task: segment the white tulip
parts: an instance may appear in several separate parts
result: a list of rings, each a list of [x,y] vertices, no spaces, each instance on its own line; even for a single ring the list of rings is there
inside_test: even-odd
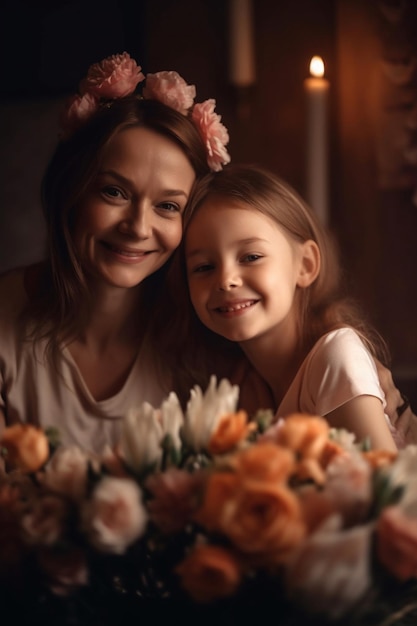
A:
[[[122,424],[121,443],[120,441],[121,454],[128,465],[132,470],[139,474],[148,467],[155,464],[159,465],[162,457],[162,450],[160,446],[163,436],[163,430],[160,419],[160,410],[154,409],[152,405],[145,401],[138,409],[131,409],[127,414]]]
[[[163,433],[163,436],[170,435],[175,449],[180,451],[182,444],[180,434],[181,429],[184,423],[184,416],[177,395],[173,392],[171,392],[166,400],[161,404],[161,421]]]
[[[225,415],[236,411],[239,394],[239,386],[231,384],[228,380],[222,379],[217,388],[217,380],[215,376],[211,376],[207,390],[204,394],[197,384],[191,391],[186,411],[183,435],[186,442],[195,452],[199,452],[207,447],[212,435],[216,428],[221,418]]]

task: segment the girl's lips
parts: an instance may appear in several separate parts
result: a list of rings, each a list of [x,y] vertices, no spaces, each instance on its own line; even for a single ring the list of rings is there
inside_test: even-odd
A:
[[[237,302],[227,304],[217,307],[215,307],[214,311],[224,314],[233,314],[241,312],[255,305],[259,300],[248,300]]]

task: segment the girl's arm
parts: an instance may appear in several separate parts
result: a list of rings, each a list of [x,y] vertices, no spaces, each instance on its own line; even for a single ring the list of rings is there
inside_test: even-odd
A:
[[[361,395],[349,401],[326,415],[325,416],[332,427],[345,429],[354,433],[359,441],[369,438],[372,448],[396,451],[397,448],[391,434],[385,418],[381,400],[375,396],[367,395]]]

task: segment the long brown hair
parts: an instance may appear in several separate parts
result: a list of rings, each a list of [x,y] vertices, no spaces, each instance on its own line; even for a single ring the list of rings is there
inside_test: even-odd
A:
[[[293,188],[277,176],[265,169],[254,165],[229,165],[222,171],[210,174],[197,183],[184,213],[184,232],[201,205],[209,197],[217,196],[239,202],[273,219],[284,232],[294,241],[303,242],[313,240],[319,248],[321,261],[320,271],[314,282],[307,288],[299,288],[296,293],[298,309],[299,346],[301,353],[307,354],[318,338],[330,330],[344,326],[349,326],[355,329],[373,356],[387,364],[388,352],[384,341],[368,322],[357,304],[344,293],[341,267],[336,242],[322,226],[314,213]],[[182,352],[183,358],[177,365],[179,379],[183,378],[185,387],[190,384],[192,377],[200,377],[199,384],[206,384],[210,367],[214,373],[219,361],[226,372],[243,354],[236,345],[203,327],[193,310],[187,290],[180,286],[186,284],[185,262],[181,245],[169,276],[169,283],[173,286],[171,294],[181,311],[176,320],[172,336],[185,346]]]
[[[71,225],[77,205],[99,170],[101,158],[105,147],[118,132],[130,127],[145,127],[171,140],[182,150],[190,162],[198,179],[209,172],[205,147],[197,129],[189,118],[158,101],[142,99],[135,95],[114,100],[110,105],[105,105],[84,125],[67,139],[60,141],[47,168],[42,184],[42,202],[47,228],[48,259],[43,268],[39,284],[40,288],[31,301],[26,314],[34,323],[31,337],[36,339],[47,338],[49,348],[55,349],[60,342],[74,337],[81,326],[83,308],[79,303],[88,302],[89,292],[84,273],[76,254],[71,234]],[[162,268],[143,282],[144,295],[143,299],[144,307],[139,313],[144,317],[150,309],[166,269]]]

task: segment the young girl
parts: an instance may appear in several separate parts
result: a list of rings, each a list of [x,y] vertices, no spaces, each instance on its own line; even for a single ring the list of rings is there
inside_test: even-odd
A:
[[[369,438],[371,446],[392,450],[397,449],[393,439],[397,434],[384,413],[385,400],[373,358],[385,359],[383,342],[367,328],[351,303],[341,297],[339,290],[339,271],[333,247],[314,215],[291,187],[266,171],[256,167],[230,165],[223,171],[205,178],[197,185],[194,196],[184,214],[184,255],[190,297],[197,316],[209,330],[238,345],[271,389],[277,418],[296,412],[324,415],[332,426],[345,428],[355,433],[359,440]],[[215,346],[214,334],[209,340]]]

